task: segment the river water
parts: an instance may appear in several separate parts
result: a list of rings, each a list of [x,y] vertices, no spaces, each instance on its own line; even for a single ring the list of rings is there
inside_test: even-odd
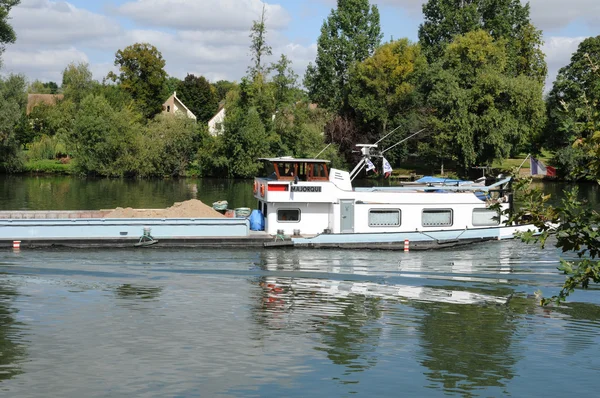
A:
[[[539,308],[535,295],[538,290],[548,295],[558,292],[564,278],[556,270],[561,254],[551,246],[544,250],[515,240],[484,243],[458,249],[425,252],[271,249],[214,249],[42,250],[0,251],[0,397],[116,397],[345,396],[357,394],[364,396],[569,396],[593,394],[600,369],[600,289],[577,291],[566,304],[556,308]],[[27,177],[0,177],[0,209],[83,209],[121,206],[160,207],[196,196],[206,202],[225,199],[235,206],[249,206],[252,202],[251,183],[203,180],[155,182],[94,181]],[[597,199],[595,186],[582,191],[584,198]],[[547,185],[545,189],[560,194],[561,185]]]

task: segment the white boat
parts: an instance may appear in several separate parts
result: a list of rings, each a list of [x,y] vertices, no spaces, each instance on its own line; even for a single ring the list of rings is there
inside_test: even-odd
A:
[[[264,216],[264,227],[267,234],[281,238],[264,245],[268,246],[386,248],[429,249],[485,240],[513,239],[515,232],[535,229],[532,225],[505,226],[505,216],[499,216],[498,211],[490,208],[490,203],[499,203],[502,211],[512,207],[511,178],[507,177],[487,186],[477,182],[462,183],[454,181],[450,183],[435,181],[420,183],[409,183],[393,187],[354,188],[352,182],[367,162],[375,145],[360,145],[363,157],[352,172],[330,168],[328,160],[284,157],[260,159],[265,163],[268,177],[254,178],[254,195],[258,202],[258,208]]]

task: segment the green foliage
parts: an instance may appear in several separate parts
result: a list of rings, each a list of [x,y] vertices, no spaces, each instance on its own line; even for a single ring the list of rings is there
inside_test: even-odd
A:
[[[67,154],[66,146],[58,136],[49,136],[43,135],[36,141],[31,144],[27,153],[26,156],[28,160],[39,160],[54,159]]]
[[[278,109],[281,109],[282,106],[294,102],[297,96],[296,85],[297,87],[297,75],[290,66],[292,62],[283,53],[278,62],[271,64],[270,71],[275,73],[272,79],[272,83],[275,87],[274,90],[275,102]]]
[[[73,130],[70,135],[70,140],[74,146],[75,165],[77,170],[86,174],[97,174],[117,177],[137,174],[140,167],[139,162],[143,160],[139,155],[139,132],[141,128],[138,117],[128,109],[114,110],[103,96],[90,95],[82,101],[81,106],[77,114]]]
[[[369,0],[338,0],[336,9],[332,10],[326,21],[323,23],[317,45],[317,56],[314,64],[309,64],[305,75],[304,84],[308,90],[310,99],[321,107],[337,112],[347,110],[349,90],[347,85],[349,81],[349,72],[355,62],[360,62],[371,56],[380,43],[382,36],[380,29],[380,20],[377,5],[370,6]]]
[[[199,138],[197,130],[197,126],[192,119],[182,115],[157,115],[146,127],[143,137],[143,149],[141,155],[142,161],[149,161],[151,167],[147,167],[141,175],[166,176],[171,177],[185,175],[187,168],[197,151]]]
[[[69,100],[58,101],[55,105],[50,105],[43,103],[36,105],[31,111],[28,117],[30,132],[31,130],[31,139],[23,143],[30,143],[34,139],[44,136],[66,135],[72,128],[74,120],[73,115],[76,115],[76,107],[75,103]]]
[[[224,100],[225,100],[226,97],[228,92],[236,88],[237,86],[236,82],[232,82],[224,80],[220,80],[215,83],[212,84],[216,91],[217,102],[219,103]]]
[[[264,61],[264,57],[272,55],[272,48],[267,44],[266,39],[267,32],[265,22],[266,24],[266,11],[264,3],[260,19],[253,21],[253,25],[249,36],[251,40],[250,50],[251,54],[252,65],[248,67],[248,74],[252,80],[255,78],[257,74],[265,74]]]
[[[545,133],[545,145],[551,149],[559,149],[572,144],[584,134],[588,135],[592,126],[586,125],[595,109],[599,109],[597,104],[600,99],[600,74],[597,67],[600,63],[600,36],[588,38],[581,42],[576,52],[572,55],[570,63],[559,70],[557,77],[547,99],[548,124]]]
[[[33,94],[58,94],[58,85],[54,82],[41,82],[40,80],[36,80],[29,84],[27,92]]]
[[[269,156],[271,152],[271,148],[273,137],[267,130],[259,112],[256,107],[251,107],[247,108],[243,107],[229,107],[227,115],[224,124],[225,131],[223,135],[224,144],[223,147],[224,156],[227,160],[227,172],[229,177],[238,177],[247,178],[254,177],[260,169],[260,165],[257,161],[258,158]]]
[[[580,258],[575,261],[569,261],[561,260],[558,270],[567,275],[564,285],[558,294],[541,300],[542,306],[553,302],[558,303],[562,302],[578,287],[588,289],[590,282],[600,283],[600,261],[597,259],[600,253],[600,231],[597,227],[600,223],[600,214],[586,202],[578,199],[578,191],[577,187],[565,192],[565,197],[560,205],[555,207],[547,204],[551,195],[545,195],[540,189],[531,189],[528,180],[520,182],[516,190],[520,195],[520,201],[524,206],[512,215],[509,222],[528,222],[536,226],[540,232],[536,235],[532,230],[521,235],[522,240],[529,243],[534,242],[541,244],[543,248],[552,234],[556,237],[555,246],[559,248],[564,252],[574,252]]]
[[[147,43],[137,43],[117,51],[114,64],[119,67],[119,74],[109,73],[108,78],[119,83],[126,92],[130,93],[138,109],[146,118],[150,118],[161,111],[163,100],[162,95],[167,75],[164,70],[165,62],[157,48]]]
[[[0,0],[0,56],[4,51],[6,43],[14,43],[16,39],[16,35],[12,27],[9,23],[9,13],[12,8],[20,3],[20,0]]]
[[[189,73],[184,80],[177,86],[177,96],[197,118],[198,123],[205,124],[213,117],[217,110],[218,105],[215,91],[208,81],[202,76],[195,76]]]
[[[547,68],[541,48],[542,42],[542,32],[538,30],[531,24],[529,16],[529,4],[522,5],[519,0],[430,0],[423,5],[424,21],[419,28],[419,40],[430,63],[434,62],[444,55],[446,46],[450,44],[456,37],[473,31],[482,30],[488,33],[496,40],[505,39],[506,51],[506,73],[512,76],[525,75],[543,83],[547,72]]]
[[[85,63],[71,63],[63,70],[62,87],[65,99],[73,102],[77,107],[83,99],[90,94],[92,90],[97,83],[92,79],[92,73],[89,68],[89,64]]]
[[[419,45],[410,43],[407,38],[385,44],[378,48],[372,56],[354,66],[351,71],[349,85],[350,89],[349,104],[355,114],[360,129],[366,133],[360,142],[375,142],[392,128],[400,127],[399,131],[411,131],[417,128],[419,122],[418,112],[420,107],[420,103],[416,87],[418,71],[424,70],[427,66],[425,58],[421,53]],[[397,151],[393,150],[387,155],[390,160],[394,160]],[[398,151],[404,147],[398,146]]]
[[[494,41],[490,35],[483,31],[474,31],[458,37],[447,46],[443,57],[431,67],[424,76],[421,86],[426,105],[431,112],[428,123],[434,133],[429,144],[440,157],[446,156],[457,162],[465,174],[471,166],[490,165],[494,159],[503,159],[528,147],[539,134],[545,123],[544,103],[542,97],[543,85],[536,80],[522,75],[514,77],[506,73],[507,58],[504,49],[504,41]]]
[[[282,156],[292,156],[302,158],[311,158],[316,156],[326,145],[323,133],[326,124],[329,120],[328,114],[323,109],[315,108],[304,102],[299,103],[289,107],[282,111],[277,113],[274,122],[274,128],[281,141],[281,145],[275,154]],[[321,155],[327,159],[334,159],[339,160],[339,155],[337,151],[337,146],[330,146],[328,150]]]
[[[0,78],[0,167],[10,172],[19,170],[22,166],[22,159],[19,153],[19,142],[17,136],[17,128],[25,112],[26,102],[26,85],[24,77],[19,75],[11,75],[5,79]]]
[[[182,82],[181,80],[175,77],[169,76],[168,76],[165,81],[163,87],[161,98],[163,98],[163,101],[169,98],[174,92],[178,90],[178,88]]]

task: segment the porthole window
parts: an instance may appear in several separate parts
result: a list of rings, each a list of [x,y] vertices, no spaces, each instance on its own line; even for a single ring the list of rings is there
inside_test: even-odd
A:
[[[279,209],[277,212],[277,220],[280,222],[299,222],[300,220],[300,215],[301,213],[299,209]]]
[[[369,227],[377,227],[400,226],[401,224],[401,211],[398,209],[374,209],[369,211]]]
[[[479,208],[477,209],[473,209],[472,222],[473,226],[496,226],[500,224],[500,221],[498,217],[498,212],[494,210],[485,208]]]
[[[453,225],[453,211],[450,209],[424,209],[422,213],[422,227],[445,227]]]

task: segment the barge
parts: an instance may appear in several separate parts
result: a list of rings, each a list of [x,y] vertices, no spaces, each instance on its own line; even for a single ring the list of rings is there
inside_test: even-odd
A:
[[[0,248],[17,244],[21,247],[125,247],[140,246],[203,247],[270,247],[381,249],[436,249],[492,240],[512,239],[516,233],[535,229],[534,225],[506,225],[505,211],[512,207],[511,177],[506,177],[488,185],[476,182],[430,178],[389,187],[353,187],[352,181],[376,156],[376,145],[359,145],[362,153],[361,162],[350,172],[330,168],[329,161],[320,159],[302,159],[289,157],[263,158],[265,176],[254,178],[253,186],[256,208],[248,218],[189,217],[111,218],[110,211],[0,211]]]

